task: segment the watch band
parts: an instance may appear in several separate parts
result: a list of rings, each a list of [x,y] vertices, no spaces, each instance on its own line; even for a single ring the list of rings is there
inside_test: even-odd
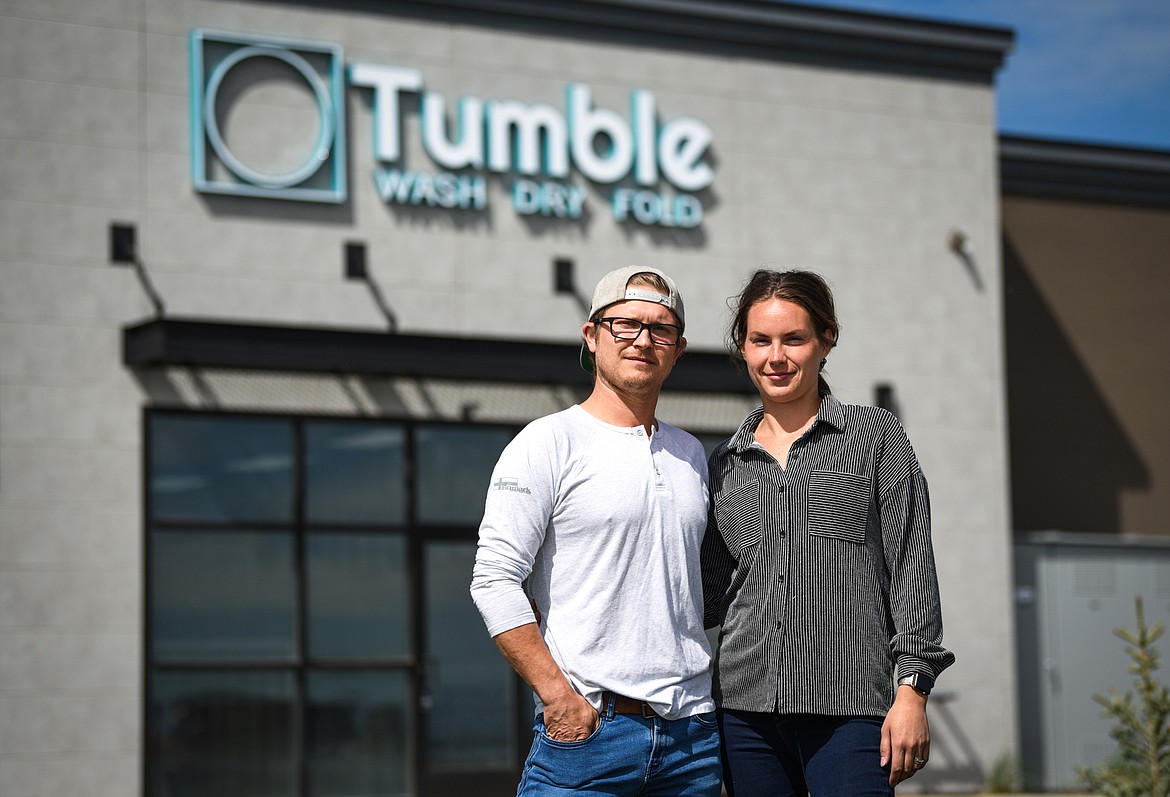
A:
[[[927,696],[931,693],[934,685],[934,678],[919,672],[913,672],[899,677],[897,681],[898,685],[908,685],[922,695]]]

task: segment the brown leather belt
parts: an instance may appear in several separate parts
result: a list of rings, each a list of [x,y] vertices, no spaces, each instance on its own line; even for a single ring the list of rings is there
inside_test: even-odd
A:
[[[634,715],[639,715],[645,718],[657,717],[658,715],[648,703],[607,691],[602,693],[602,706],[607,708],[612,696],[615,714]]]

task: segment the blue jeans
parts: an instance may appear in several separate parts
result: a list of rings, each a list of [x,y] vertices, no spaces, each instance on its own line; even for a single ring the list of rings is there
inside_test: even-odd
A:
[[[638,715],[613,714],[612,704],[603,707],[598,728],[585,740],[566,742],[550,739],[545,732],[542,714],[535,720],[533,745],[526,761],[517,795],[521,797],[549,797],[553,795],[593,795],[597,797],[719,797],[721,789],[721,768],[717,722],[713,712],[670,721],[658,717],[644,718]]]
[[[889,767],[880,767],[880,746],[883,717],[839,717],[808,715],[786,715],[722,709],[719,716],[723,747],[725,783],[729,797],[806,797],[810,792],[817,797],[889,797],[895,793],[889,782]]]

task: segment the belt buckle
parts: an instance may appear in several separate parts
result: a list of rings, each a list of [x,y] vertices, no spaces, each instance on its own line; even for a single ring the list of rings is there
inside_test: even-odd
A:
[[[654,709],[650,707],[646,701],[640,701],[641,715],[644,718],[657,718],[658,716]]]

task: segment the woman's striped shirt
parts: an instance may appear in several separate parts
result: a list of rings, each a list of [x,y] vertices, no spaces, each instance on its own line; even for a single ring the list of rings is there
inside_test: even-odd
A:
[[[755,442],[753,434],[763,415],[762,407],[748,415],[735,435],[715,449],[709,460],[711,507],[702,556],[707,626],[722,625],[716,663],[715,698],[722,707],[749,711],[883,717],[892,703],[894,670],[938,676],[955,658],[942,645],[942,619],[931,537],[927,484],[903,428],[893,415],[879,408],[844,404],[825,392],[816,421],[790,448],[786,468]]]

